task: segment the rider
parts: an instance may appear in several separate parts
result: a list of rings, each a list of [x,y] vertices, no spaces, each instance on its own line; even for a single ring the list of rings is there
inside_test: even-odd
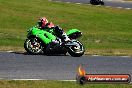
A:
[[[66,41],[65,42],[70,40],[66,34],[63,29],[58,26],[56,26],[51,22],[49,23],[46,17],[41,17],[43,18],[40,18],[38,22],[38,26],[39,28],[45,30],[43,29],[48,29],[53,28],[57,34],[58,37],[61,38],[62,41]]]

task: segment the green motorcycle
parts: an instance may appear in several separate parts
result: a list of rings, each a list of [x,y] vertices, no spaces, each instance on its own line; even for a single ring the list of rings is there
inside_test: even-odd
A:
[[[24,44],[24,47],[26,51],[30,54],[47,54],[45,55],[52,54],[64,54],[66,55],[67,51],[71,56],[78,57],[79,57],[83,55],[85,50],[84,51],[84,47],[83,44],[79,41],[77,40],[75,40],[83,34],[77,29],[72,29],[70,30],[66,33],[70,40],[71,41],[64,42],[66,41],[61,41],[63,40],[59,37],[58,37],[59,35],[55,32],[54,28],[49,29],[45,29],[43,30],[36,27],[33,27],[28,30],[27,38]]]

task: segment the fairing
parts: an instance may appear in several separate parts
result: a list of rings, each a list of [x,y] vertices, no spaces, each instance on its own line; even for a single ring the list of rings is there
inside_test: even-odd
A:
[[[30,29],[28,34],[27,37],[33,36],[37,37],[42,40],[42,42],[46,43],[44,44],[49,44],[51,41],[56,39],[56,38],[52,33],[39,29],[35,27],[31,28],[33,29]]]

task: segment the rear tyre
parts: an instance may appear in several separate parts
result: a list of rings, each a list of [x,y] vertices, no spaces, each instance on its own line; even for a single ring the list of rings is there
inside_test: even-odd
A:
[[[97,0],[90,0],[90,4],[95,5],[99,5],[99,1]]]
[[[71,56],[75,57],[79,57],[83,55],[85,51],[83,44],[79,41],[76,40],[71,42],[77,45],[75,46],[70,46],[68,50],[68,52]]]
[[[101,3],[99,4],[104,5],[104,2],[102,1],[99,2]]]
[[[35,38],[29,38],[28,40],[27,38],[24,44],[24,47],[26,51],[30,54],[43,54],[43,48],[42,43],[39,39]]]

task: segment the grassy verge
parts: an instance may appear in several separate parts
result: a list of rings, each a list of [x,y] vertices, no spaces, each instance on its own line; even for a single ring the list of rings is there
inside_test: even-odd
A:
[[[87,84],[82,86],[78,84],[77,84],[74,82],[69,82],[55,81],[0,81],[0,88],[131,88],[132,86],[131,84]]]
[[[27,0],[29,1],[23,0],[0,0],[0,7],[1,5],[0,12],[1,10],[0,19],[0,50],[15,50],[24,51],[23,46],[24,41],[26,38],[26,33],[27,29],[35,25],[39,17],[45,16],[51,21],[55,24],[59,24],[65,30],[72,28],[76,28],[81,30],[83,33],[82,39],[81,37],[80,40],[84,45],[86,49],[86,53],[89,54],[114,55],[132,55],[132,22],[131,24],[132,18],[132,10],[118,9],[114,8],[98,7],[90,5],[80,5],[61,3],[53,2],[49,2],[46,0]]]

